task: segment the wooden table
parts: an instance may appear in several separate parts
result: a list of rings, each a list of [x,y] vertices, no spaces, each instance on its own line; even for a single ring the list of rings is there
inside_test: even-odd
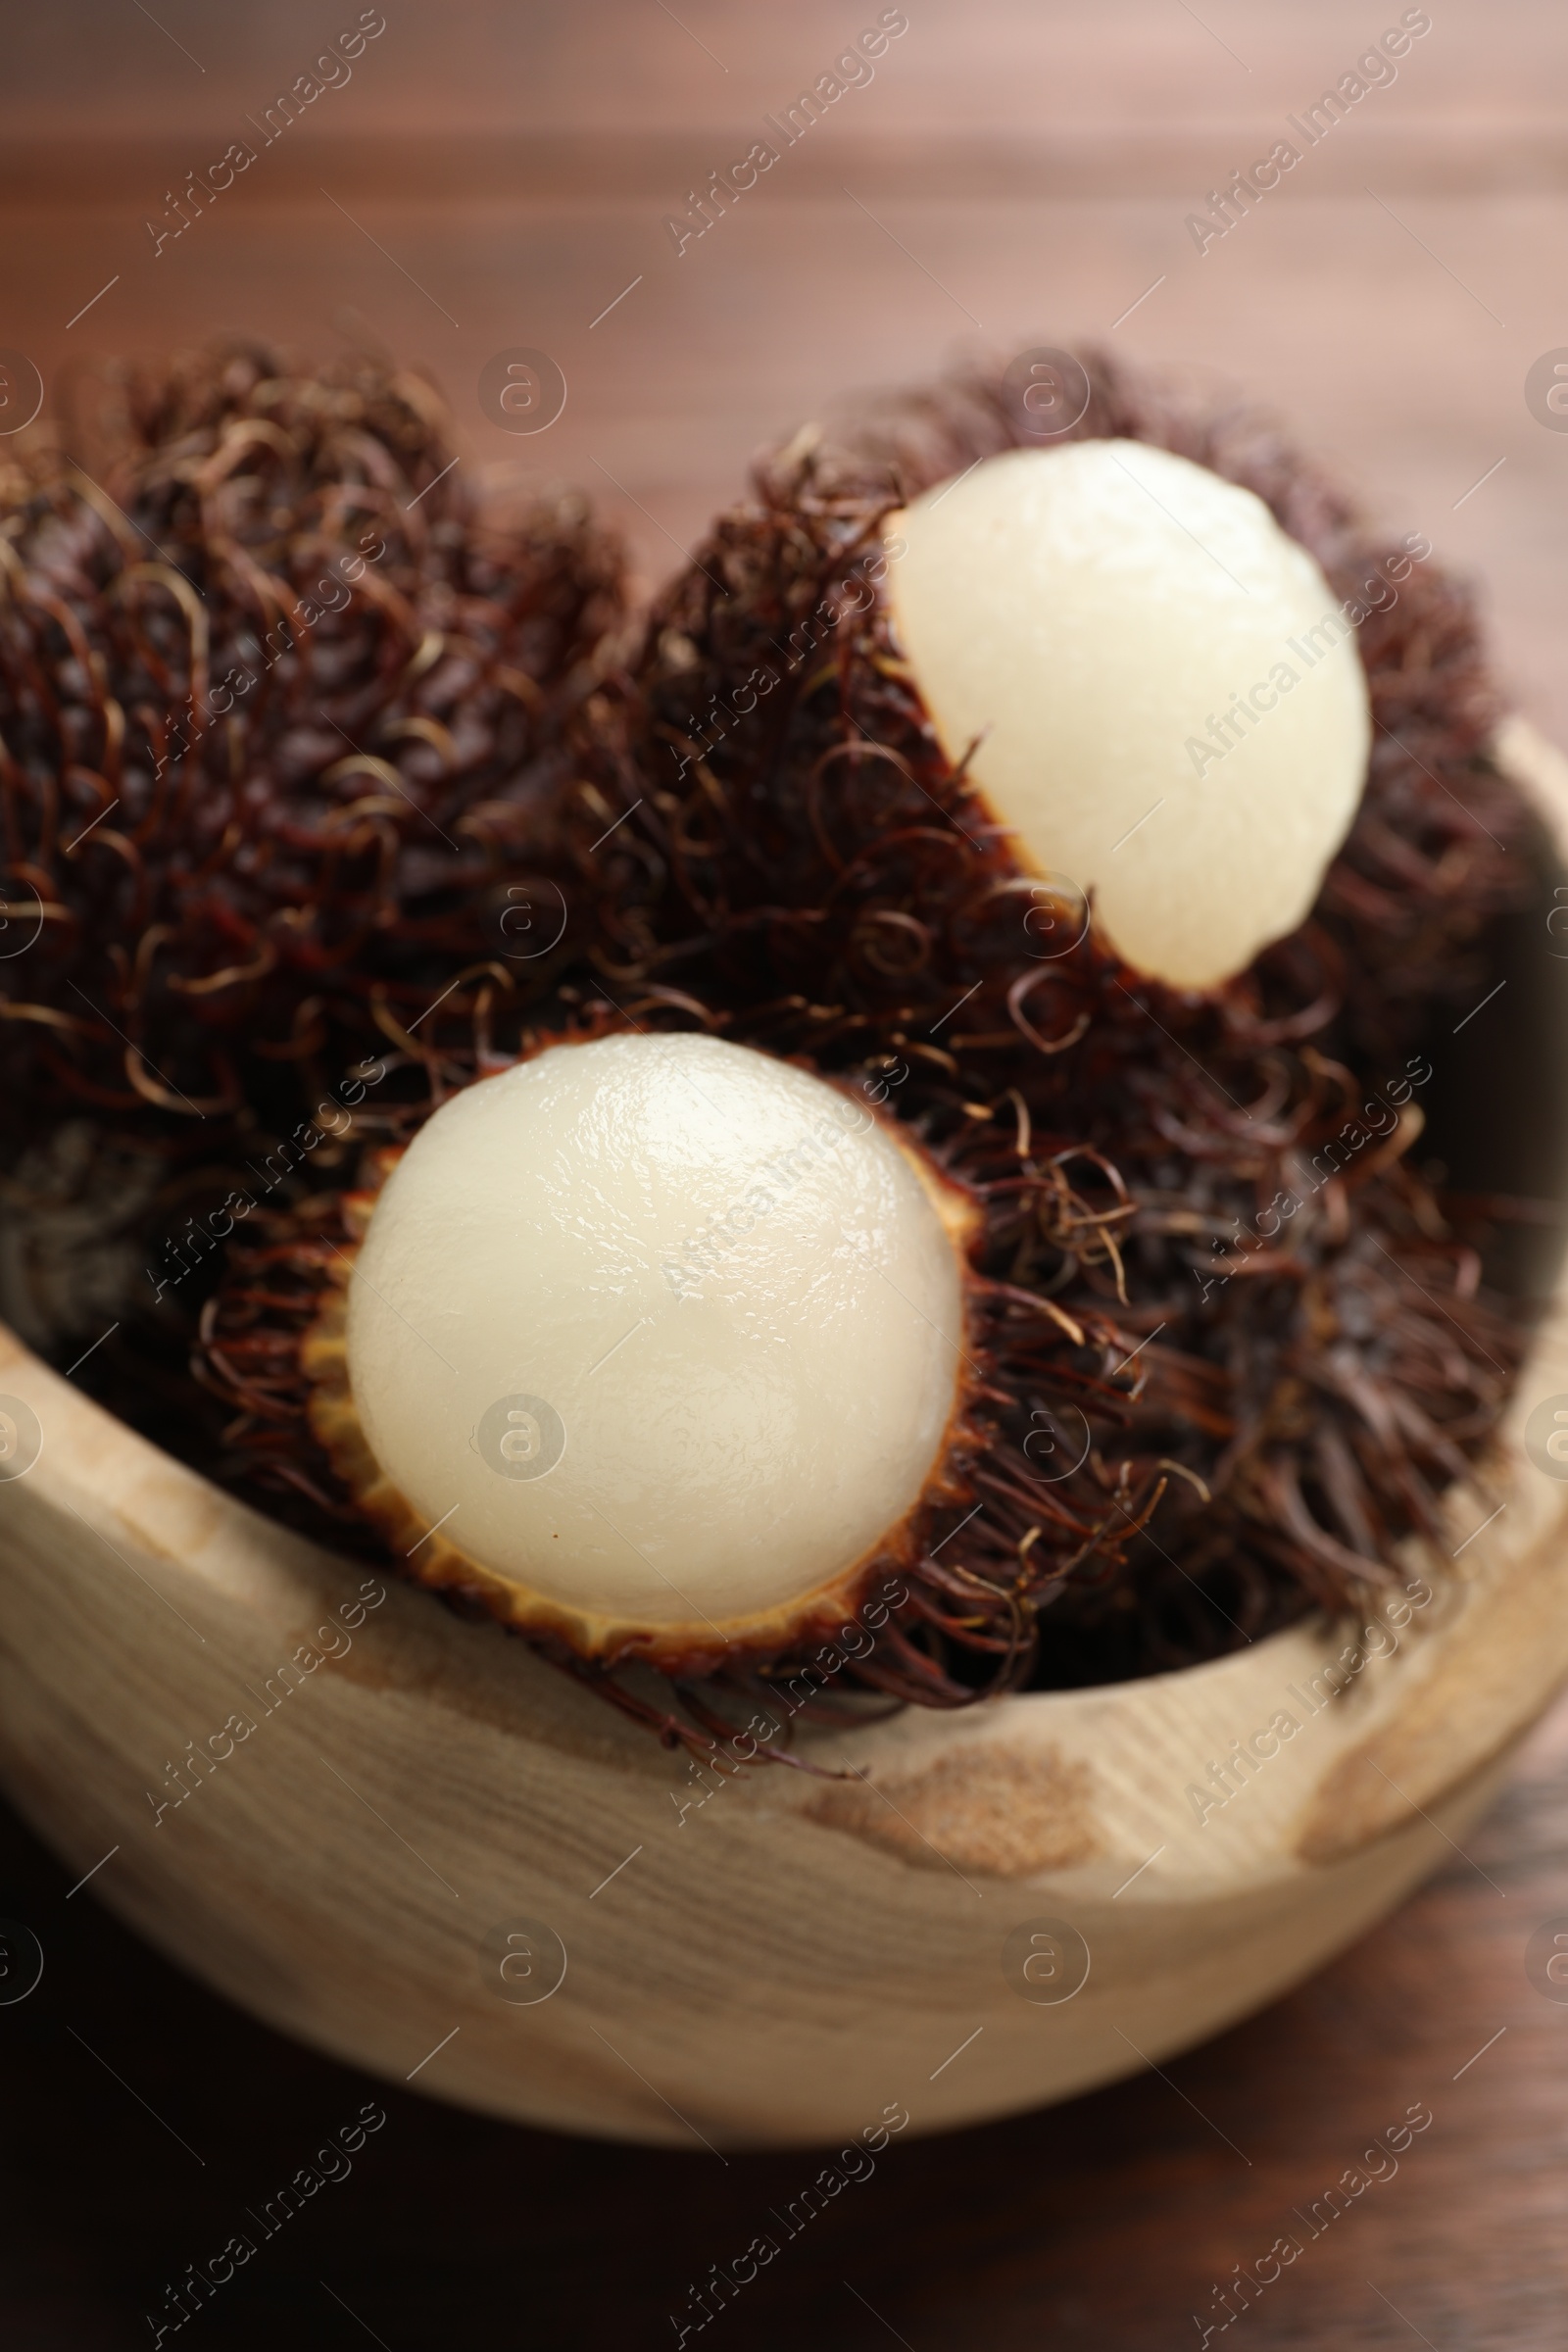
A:
[[[1218,2320],[1213,2289],[1287,2235],[1303,2248],[1241,2322],[1253,2352],[1427,2344],[1447,2352],[1558,2352],[1568,2281],[1564,2097],[1568,2011],[1526,1980],[1525,1944],[1546,1920],[1568,1921],[1568,1705],[1535,1736],[1500,1808],[1421,1897],[1325,1974],[1258,2018],[1166,2070],[1055,2109],[945,2138],[890,2144],[875,2169],[787,2242],[777,2221],[820,2168],[822,2155],[710,2156],[595,2145],[481,2121],[357,2076],[255,2026],[131,1939],[9,1816],[0,1821],[0,1912],[32,1927],[46,1953],[42,1983],[0,2017],[8,2129],[0,2140],[0,2311],[16,2352],[112,2352],[150,2341],[143,2314],[168,2311],[164,2290],[244,2230],[258,2244],[191,2336],[238,2352],[273,2352],[281,2329],[312,2345],[352,2347],[367,2329],[392,2352],[486,2342],[557,2352],[675,2343],[690,2287],[766,2230],[782,2250],[700,2341],[759,2352],[869,2352],[891,2340],[920,2352],[1035,2352],[1042,2345],[1137,2352],[1200,2341],[1192,2315]],[[387,2116],[351,2164],[268,2240],[248,2220],[368,2100]],[[1433,2120],[1333,2219],[1319,2201],[1412,2106]]]
[[[141,351],[236,325],[319,353],[367,331],[431,368],[454,397],[471,466],[583,481],[626,526],[643,576],[659,577],[741,478],[748,452],[849,390],[922,375],[955,352],[1089,336],[1261,396],[1342,463],[1377,512],[1484,576],[1502,667],[1534,716],[1568,740],[1562,541],[1568,441],[1526,408],[1525,371],[1567,339],[1568,150],[1555,120],[1568,23],[1542,0],[1446,0],[1389,86],[1371,91],[1252,217],[1200,256],[1185,220],[1399,17],[1340,0],[1299,12],[1276,0],[1129,0],[1089,12],[1061,0],[923,0],[878,63],[712,231],[677,255],[663,219],[834,61],[860,21],[820,0],[767,13],[727,0],[523,10],[489,0],[389,21],[343,88],[323,94],[181,238],[155,254],[145,222],[313,61],[320,12],[292,0],[214,24],[188,0],[164,0],[156,18],[74,0],[8,35],[0,334],[53,378],[76,352]],[[1239,2324],[1250,2346],[1555,2348],[1563,2341],[1567,2012],[1526,1980],[1528,1938],[1568,1907],[1568,1709],[1538,1734],[1497,1815],[1420,1899],[1310,1986],[1169,2071],[1042,2115],[888,2151],[695,2342],[838,2348],[1153,2347],[1198,2342],[1218,2285],[1289,2233],[1304,2248]],[[718,2159],[580,2144],[481,2122],[366,2082],[257,2028],[136,1945],[11,1820],[0,1824],[0,1913],[33,1928],[47,1956],[39,1989],[0,2013],[3,2337],[22,2352],[89,2352],[151,2340],[143,2318],[369,2099],[387,2125],[231,2281],[191,2341],[272,2350],[282,2328],[310,2345],[590,2347],[675,2343],[690,2285],[737,2255],[816,2171],[805,2155]],[[512,439],[481,414],[474,387],[485,359],[514,344],[545,348],[566,373],[567,410],[547,435]],[[1433,2115],[1398,2166],[1315,2237],[1301,2216],[1412,2103]]]

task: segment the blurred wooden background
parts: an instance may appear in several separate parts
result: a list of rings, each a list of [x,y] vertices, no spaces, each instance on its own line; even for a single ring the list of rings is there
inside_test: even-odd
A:
[[[624,523],[649,582],[672,567],[759,445],[852,393],[927,374],[957,354],[1090,337],[1263,399],[1343,467],[1374,510],[1482,579],[1500,667],[1527,710],[1568,742],[1568,677],[1555,654],[1567,593],[1568,441],[1526,407],[1527,369],[1568,340],[1568,19],[1540,0],[1432,0],[1432,28],[1242,225],[1200,257],[1183,220],[1400,19],[1396,0],[907,0],[908,28],[732,212],[679,256],[662,223],[881,15],[814,0],[772,11],[728,0],[468,0],[416,12],[392,0],[348,79],[266,146],[254,122],[361,13],[278,0],[225,12],[197,0],[63,0],[8,21],[0,103],[0,340],[53,378],[73,354],[144,353],[233,327],[319,356],[366,334],[431,368],[455,403],[473,466],[584,484]],[[1053,2113],[893,2151],[714,2326],[732,2346],[951,2350],[1193,2343],[1233,2265],[1250,2266],[1412,2100],[1432,2107],[1433,2129],[1238,2324],[1258,2352],[1326,2345],[1534,2352],[1563,2340],[1567,2014],[1526,1981],[1529,1935],[1568,1907],[1568,1714],[1558,1712],[1488,1830],[1414,1905],[1309,1987],[1173,2069]],[[31,1924],[48,1954],[40,1990],[0,2016],[8,2129],[0,2141],[0,2335],[20,2352],[91,2352],[149,2340],[142,2315],[373,2089],[249,2024],[136,1946],[11,1822],[0,1828],[0,1915]],[[436,2108],[387,2092],[390,2125],[197,2326],[233,2352],[294,2339],[416,2352],[487,2338],[556,2348],[672,2342],[687,2290],[811,2175],[807,2159],[645,2155],[511,2131]],[[567,408],[547,434],[513,438],[483,416],[475,389],[485,360],[515,345],[546,350],[566,374]],[[258,150],[244,177],[157,253],[145,223],[239,138]]]
[[[0,171],[8,217],[0,343],[25,350],[48,378],[69,351],[143,351],[235,325],[321,354],[359,330],[428,364],[450,391],[479,462],[584,482],[626,519],[648,574],[666,571],[758,447],[847,393],[925,375],[958,352],[1089,336],[1257,395],[1342,465],[1375,509],[1484,578],[1504,667],[1533,713],[1568,736],[1568,692],[1553,657],[1565,602],[1559,520],[1568,487],[1568,438],[1527,412],[1523,378],[1540,354],[1568,343],[1567,18],[1545,0],[1436,0],[1433,27],[1240,227],[1200,256],[1183,222],[1212,187],[1258,156],[1401,15],[1396,0],[910,0],[909,28],[723,220],[678,256],[662,223],[882,13],[815,0],[773,11],[729,0],[470,0],[415,13],[389,0],[385,31],[267,148],[251,125],[361,11],[286,0],[226,12],[189,0],[60,0],[7,26]],[[544,436],[513,439],[482,416],[474,389],[485,359],[514,345],[547,350],[568,379],[566,412]],[[238,137],[259,150],[236,185],[156,256],[145,221]]]

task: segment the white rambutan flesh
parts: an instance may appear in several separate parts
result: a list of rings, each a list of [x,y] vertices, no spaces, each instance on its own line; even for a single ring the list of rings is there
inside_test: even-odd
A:
[[[1097,924],[1128,964],[1180,988],[1215,988],[1304,919],[1363,790],[1370,738],[1369,699],[1350,622],[1312,556],[1281,529],[1259,498],[1189,460],[1142,443],[1091,441],[997,454],[892,518],[888,588],[895,630],[945,750],[956,761],[974,748],[968,772],[1005,827],[1023,870],[1065,878],[1092,897]]]
[[[569,1615],[657,1628],[732,1623],[782,1611],[868,1560],[920,1500],[955,1415],[963,1347],[963,1255],[937,1178],[865,1108],[808,1072],[751,1049],[692,1034],[623,1034],[554,1047],[451,1098],[424,1125],[379,1193],[350,1286],[346,1350],[355,1410],[376,1463],[417,1515],[484,1569]]]

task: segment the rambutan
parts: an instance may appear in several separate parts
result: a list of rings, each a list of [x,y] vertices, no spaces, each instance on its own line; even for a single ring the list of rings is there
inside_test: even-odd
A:
[[[1508,1318],[1471,1294],[1467,1254],[1441,1237],[1426,1191],[1397,1164],[1398,1121],[1302,1217],[1290,1246],[1207,1254],[1241,1190],[1295,1163],[1296,1139],[1257,1097],[1251,1134],[1216,1121],[1214,1098],[1172,1053],[1152,1054],[1127,1140],[1165,1158],[1166,1187],[1132,1190],[1104,1154],[1032,1119],[1027,1071],[993,1103],[975,1100],[956,1057],[871,1050],[855,1065],[824,1022],[712,1014],[698,1034],[736,1042],[785,1075],[832,1058],[835,1099],[877,1123],[968,1211],[946,1225],[964,1298],[960,1368],[941,1445],[875,1544],[851,1540],[829,1575],[793,1574],[789,1536],[760,1510],[749,1525],[792,1605],[748,1618],[743,1565],[695,1601],[658,1507],[590,1487],[612,1536],[679,1592],[682,1607],[609,1607],[586,1561],[574,1606],[518,1572],[447,1469],[411,1496],[403,1441],[365,1426],[365,1376],[345,1354],[344,1299],[402,1147],[370,1155],[364,1183],[250,1226],[205,1314],[199,1373],[231,1408],[228,1474],[318,1533],[334,1524],[459,1603],[491,1613],[668,1737],[714,1738],[726,1698],[858,1689],[940,1707],[1027,1684],[1117,1679],[1219,1653],[1317,1607],[1374,1606],[1401,1536],[1442,1534],[1441,1492],[1484,1447],[1517,1352]],[[543,1243],[525,1260],[561,1277],[548,1316],[462,1201],[422,1212],[428,1246],[456,1250],[484,1297],[468,1302],[446,1256],[413,1287],[383,1256],[365,1276],[428,1415],[466,1414],[471,1476],[502,1511],[513,1494],[483,1472],[485,1408],[511,1399],[535,1433],[555,1391],[564,1450],[605,1302],[651,1352],[648,1376],[680,1423],[681,1316],[704,1292],[752,1350],[781,1345],[764,1308],[777,1240],[755,1214],[690,1241],[671,1226],[632,1247],[618,1211],[581,1179],[553,1129],[538,1143],[584,1256],[574,1273]],[[617,1006],[590,999],[566,1030],[532,1035],[520,1064],[482,1050],[426,1060],[440,1118],[512,1074],[607,1037],[638,1044],[693,1031],[698,1008],[646,994]],[[868,1408],[840,1411],[828,1463],[807,1458],[803,1478],[871,1482],[879,1455]],[[646,1191],[648,1145],[608,1095],[595,1111],[606,1161]],[[533,1216],[542,1178],[503,1154],[507,1230]],[[694,1514],[757,1441],[734,1435],[724,1461],[685,1463]],[[604,1410],[627,1442],[646,1439],[650,1411],[633,1396]],[[675,1081],[661,1115],[684,1132],[701,1113]],[[1184,1298],[1195,1258],[1211,1269],[1197,1312]],[[1344,1107],[1324,1067],[1315,1113]],[[904,1346],[922,1342],[934,1319],[911,1310]],[[809,1355],[793,1368],[808,1385],[827,1376]]]
[[[276,1069],[377,1046],[376,1073],[303,1182],[233,1195],[196,1369],[228,1410],[221,1466],[279,1509],[492,1614],[670,1738],[711,1741],[731,1697],[834,1686],[945,1707],[1016,1686],[1118,1679],[1210,1656],[1310,1611],[1375,1605],[1402,1542],[1444,1538],[1444,1491],[1482,1460],[1521,1350],[1525,1314],[1480,1291],[1480,1260],[1409,1157],[1441,1079],[1429,1038],[1435,1010],[1482,996],[1497,921],[1532,895],[1532,824],[1488,753],[1498,716],[1467,601],[1415,539],[1388,547],[1266,426],[1196,410],[1095,361],[1070,466],[1026,465],[1033,425],[999,378],[897,403],[835,450],[809,431],[765,465],[614,664],[615,574],[589,523],[539,535],[531,573],[448,507],[447,445],[404,378],[281,391],[241,356],[235,416],[205,376],[163,396],[110,490],[167,553],[148,570],[85,492],[31,494],[28,575],[93,581],[96,638],[61,593],[15,663],[32,729],[56,669],[83,716],[49,737],[102,783],[100,823],[68,850],[51,802],[49,987],[36,1002],[53,1083],[113,1109],[265,1106]],[[765,1139],[784,1098],[844,1104],[914,1224],[867,1220],[816,1171],[848,1254],[769,1269],[767,1238],[721,1250],[690,1291],[649,1201],[738,1181],[733,1140],[662,1099],[688,1047],[724,1057]],[[1202,600],[1164,599],[1144,497],[1256,603],[1233,633],[1248,659],[1289,625],[1296,716],[1254,725],[1280,699],[1190,713],[1188,829],[1113,867],[1112,802],[1141,779],[1137,680],[1119,692],[1124,604],[1129,642],[1180,686],[1204,680]],[[973,550],[1008,540],[1014,497],[1049,530],[1061,486],[1129,515],[1122,581],[1066,664],[996,658],[1014,733],[963,715],[991,687],[962,632],[965,610],[1005,640],[1026,601]],[[273,611],[367,514],[404,566],[306,624],[239,718],[196,695],[202,595],[220,594],[231,668]],[[857,1286],[879,1247],[902,1247],[960,1302],[941,1369],[912,1323],[906,1361]],[[699,1330],[697,1390],[723,1400],[723,1445],[675,1413],[681,1477],[627,1471],[625,1525],[605,1461],[632,1462]],[[113,821],[109,703],[137,717],[141,827],[180,885],[162,920]],[[552,889],[583,918],[518,979],[474,928]],[[604,1302],[651,1287],[625,1341],[654,1351],[620,1407],[582,1388]],[[836,1281],[875,1360],[859,1430],[814,1313]],[[500,1105],[556,1102],[567,1070],[615,1072],[592,1120],[500,1137]],[[736,1333],[794,1369],[783,1421],[723,1391]],[[107,833],[101,951],[56,881]],[[440,1359],[419,1437],[419,1348],[364,1352],[383,1306]],[[1053,830],[1089,807],[1106,830],[1077,880],[1051,856]],[[202,718],[176,759],[146,760],[176,686]],[[332,451],[288,506],[277,435]],[[905,1456],[875,1417],[923,1362]],[[90,980],[121,1043],[52,1014]],[[145,689],[129,704],[97,683],[112,654]],[[758,1467],[754,1520],[726,1519],[745,1464]],[[121,598],[163,667],[113,635]],[[1047,604],[1060,587],[1039,542],[1024,550]],[[1226,550],[1202,545],[1178,510],[1191,496]],[[815,1397],[832,1407],[811,1444],[789,1436]],[[516,1218],[544,1220],[518,1259]]]
[[[443,402],[422,378],[360,354],[318,371],[298,371],[262,346],[240,344],[189,354],[158,372],[122,368],[84,388],[62,443],[7,455],[0,478],[0,752],[8,952],[0,962],[0,1065],[10,1090],[45,1112],[83,1105],[118,1116],[149,1106],[179,1121],[251,1110],[285,1121],[379,1039],[376,1009],[413,1021],[464,967],[491,960],[521,994],[545,975],[566,912],[559,888],[526,905],[527,843],[560,777],[562,718],[593,677],[599,646],[620,613],[620,557],[574,494],[543,498],[507,522],[486,518],[465,474]]]

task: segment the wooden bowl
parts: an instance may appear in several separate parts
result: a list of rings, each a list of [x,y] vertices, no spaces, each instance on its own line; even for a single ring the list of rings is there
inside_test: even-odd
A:
[[[1063,2097],[1175,2053],[1268,2001],[1366,1929],[1457,1847],[1498,1785],[1513,1747],[1568,1674],[1568,1485],[1535,1467],[1521,1446],[1529,1412],[1568,1387],[1568,1284],[1560,1279],[1486,1477],[1448,1497],[1449,1563],[1407,1549],[1407,1621],[1371,1643],[1299,1626],[1206,1666],[1115,1688],[1015,1696],[956,1716],[914,1710],[880,1726],[804,1736],[799,1751],[858,1775],[833,1782],[772,1768],[721,1782],[669,1754],[494,1629],[458,1622],[423,1592],[364,1572],[265,1520],[110,1418],[0,1330],[0,1389],[36,1414],[43,1449],[27,1475],[0,1482],[0,1776],[20,1809],[103,1900],[172,1958],[276,2027],[381,2075],[472,2107],[554,2128],[694,2147],[823,2142],[878,2126],[935,2131]],[[1559,968],[1542,930],[1518,973],[1508,1034],[1520,1054],[1563,1058]],[[1495,757],[1530,789],[1558,854],[1568,839],[1568,764],[1515,722]]]

